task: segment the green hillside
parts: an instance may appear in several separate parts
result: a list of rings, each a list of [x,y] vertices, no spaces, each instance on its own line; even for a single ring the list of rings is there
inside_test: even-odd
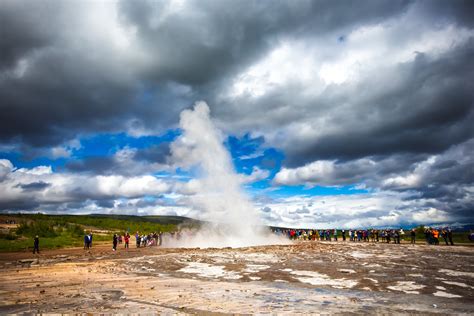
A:
[[[133,235],[137,230],[142,234],[147,234],[153,232],[167,232],[176,230],[177,225],[191,227],[199,226],[199,221],[177,216],[143,216],[121,215],[104,215],[100,214],[84,215],[56,215],[34,214],[0,214],[0,251],[17,251],[22,250],[26,251],[32,248],[34,236],[38,235],[40,238],[40,248],[46,249],[75,246],[82,246],[84,233],[92,231],[94,235],[94,242],[106,241],[110,241],[114,233],[119,233],[124,234],[127,230]]]

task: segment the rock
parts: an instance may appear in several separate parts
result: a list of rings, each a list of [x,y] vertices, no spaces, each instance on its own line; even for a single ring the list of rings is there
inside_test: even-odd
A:
[[[38,293],[43,294],[45,293],[45,292],[44,288],[43,290],[42,290]]]

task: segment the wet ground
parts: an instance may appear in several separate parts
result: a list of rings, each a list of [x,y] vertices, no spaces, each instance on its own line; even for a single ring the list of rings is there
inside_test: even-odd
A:
[[[299,242],[291,245],[253,247],[232,249],[181,249],[151,248],[111,251],[109,246],[94,247],[90,252],[79,249],[55,250],[36,256],[24,253],[2,254],[0,260],[0,313],[54,313],[77,312],[110,313],[236,313],[245,314],[258,313],[353,313],[474,314],[474,246],[442,246],[378,244],[372,243]]]

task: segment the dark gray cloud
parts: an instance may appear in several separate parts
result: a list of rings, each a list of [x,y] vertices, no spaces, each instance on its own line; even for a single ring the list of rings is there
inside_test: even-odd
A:
[[[241,1],[188,1],[184,7],[167,2],[145,1],[137,2],[121,1],[120,6],[121,18],[131,26],[136,27],[141,47],[148,51],[155,52],[160,56],[151,62],[151,66],[147,73],[151,78],[171,80],[192,85],[203,85],[244,67],[266,52],[282,37],[322,34],[329,32],[341,32],[362,23],[371,23],[382,20],[386,17],[403,12],[409,1],[391,2],[367,1],[357,6],[348,6],[342,1],[327,2],[323,1],[303,1],[295,2],[279,1],[272,3],[245,0]]]
[[[0,204],[0,209],[4,210],[13,211],[19,211],[26,210],[28,211],[36,209],[41,205],[37,201],[31,200],[24,200],[20,201],[17,200],[13,201],[1,201]]]
[[[113,158],[114,157],[107,157],[100,156],[96,157],[89,157],[79,160],[75,160],[67,162],[65,166],[65,169],[72,172],[87,172],[95,174],[109,174],[116,170],[117,166]]]
[[[335,32],[368,22],[375,22],[404,11],[408,2],[388,2],[372,1],[350,8],[342,2],[321,2],[305,1],[297,3],[281,2],[273,4],[250,1],[228,1],[188,2],[181,8],[165,2],[146,1],[134,2],[124,1],[118,4],[76,3],[5,1],[1,5],[2,36],[0,42],[1,59],[0,102],[2,117],[0,128],[0,140],[7,142],[22,142],[35,146],[56,145],[81,133],[87,134],[102,131],[166,128],[176,123],[179,112],[200,97],[212,98],[219,80],[228,77],[267,52],[283,37]],[[119,43],[128,40],[128,45],[121,49]]]
[[[309,1],[268,3],[252,1],[191,1],[180,6],[164,2],[146,1],[111,3],[104,10],[116,13],[117,19],[99,15],[104,5],[89,3],[75,3],[4,1],[0,10],[2,25],[0,99],[2,115],[0,139],[6,142],[23,142],[36,146],[56,145],[81,133],[166,128],[176,123],[178,112],[200,97],[217,101],[216,96],[234,75],[266,55],[282,41],[290,38],[311,41],[341,36],[365,25],[375,25],[389,19],[395,19],[413,8],[425,21],[438,20],[437,24],[456,23],[464,27],[471,27],[469,16],[473,6],[469,2],[453,1],[448,5],[442,1],[368,1],[352,6],[343,1]],[[457,82],[436,80],[440,76],[455,76],[460,80],[473,75],[470,67],[458,68],[472,52],[472,48],[439,61],[418,60],[406,70],[407,84],[391,94],[377,89],[365,110],[373,110],[374,103],[383,100],[394,103],[402,93],[407,97],[398,108],[404,114],[406,107],[418,102],[423,91],[410,98],[410,89],[426,84],[437,92],[423,109],[400,122],[380,120],[385,125],[344,135],[330,134],[314,143],[296,142],[294,152],[289,147],[288,163],[293,165],[322,156],[359,156],[396,147],[402,150],[442,150],[453,140],[465,138],[466,131],[452,130],[451,136],[426,149],[418,144],[425,134],[409,127],[403,140],[392,130],[400,123],[417,126],[421,121],[426,124],[425,131],[430,132],[430,122],[456,122],[470,111],[464,100],[472,96],[466,91],[468,84],[459,87]],[[267,126],[285,124],[298,117],[318,114],[310,110],[312,104],[346,102],[354,96],[353,91],[329,92],[320,99],[297,100],[300,110],[285,114],[283,118],[268,116]],[[267,95],[256,104],[249,100],[241,100],[258,110],[267,111],[298,97],[298,88],[289,86],[283,92],[273,96]],[[372,140],[354,148],[355,140],[382,134],[378,143]],[[219,104],[211,103],[212,110],[224,121],[226,109]],[[243,122],[248,112],[230,113],[234,121]],[[454,104],[447,114],[438,109],[447,101]],[[350,105],[364,114],[364,106],[354,100]],[[125,48],[116,48],[120,40],[129,42]],[[326,152],[314,153],[315,147],[326,148]],[[369,81],[363,89],[375,86]],[[121,39],[120,31],[130,38]],[[250,130],[256,125],[244,125]]]
[[[147,174],[151,172],[155,172],[167,168],[166,165],[170,152],[170,143],[165,142],[145,148],[126,148],[118,152],[111,156],[90,156],[78,159],[71,159],[67,161],[63,169],[70,172],[79,173],[99,174],[104,175],[135,175]]]
[[[97,202],[96,200],[96,205],[100,207],[107,208],[114,208],[114,200],[98,200]]]
[[[429,203],[466,215],[472,208],[472,149],[474,110],[474,67],[471,60],[474,53],[474,6],[472,1],[367,1],[356,3],[344,1],[189,1],[182,4],[151,1],[121,1],[117,3],[38,1],[34,2],[5,0],[0,3],[0,145],[14,145],[27,159],[42,155],[49,149],[77,137],[103,132],[127,132],[131,134],[159,133],[177,125],[180,111],[200,99],[208,100],[214,119],[225,132],[232,134],[250,134],[264,138],[267,146],[277,147],[284,151],[286,168],[296,168],[322,160],[330,161],[333,171],[299,174],[281,182],[335,185],[363,183],[370,187],[401,192],[413,190]],[[165,144],[112,157],[95,157],[68,161],[65,172],[111,175],[145,174],[158,170],[169,153],[169,145]],[[42,190],[41,181],[20,184],[22,190]],[[2,181],[10,174],[10,165],[0,165],[0,177]],[[91,193],[78,187],[77,198],[88,199]],[[26,210],[38,206],[33,202],[23,206]],[[427,163],[432,156],[438,157],[434,164]]]
[[[153,146],[137,150],[134,156],[135,159],[139,161],[144,161],[158,163],[166,163],[168,158],[170,154],[170,144],[165,142],[158,145],[153,145]]]
[[[16,1],[3,1],[0,12],[0,24],[1,28],[0,33],[0,71],[4,71],[15,66],[20,60],[36,49],[48,46],[51,42],[51,30],[46,23],[37,23],[46,16],[53,18],[59,12],[54,8],[46,4],[33,10],[26,2],[21,3]]]
[[[286,166],[297,166],[320,159],[333,159],[346,160],[375,155],[386,155],[408,153],[416,154],[439,153],[474,136],[474,129],[471,124],[474,119],[474,93],[470,83],[474,75],[474,68],[469,61],[474,53],[474,39],[470,39],[463,47],[435,58],[420,54],[411,62],[392,67],[382,74],[377,74],[361,83],[330,87],[317,97],[306,98],[298,95],[297,91],[300,87],[284,91],[277,91],[272,95],[250,101],[249,108],[253,108],[257,114],[249,118],[250,122],[244,124],[259,129],[258,118],[265,116],[268,120],[267,124],[276,129],[283,127],[283,132],[272,142],[283,147],[287,158],[285,162]],[[324,118],[324,126],[317,126],[320,118]],[[279,104],[292,104],[286,107],[281,106],[282,112],[278,110]],[[285,131],[285,126],[291,126],[291,129]],[[311,129],[308,136],[308,125]]]
[[[34,182],[26,184],[18,184],[17,187],[19,187],[25,191],[39,191],[51,186],[51,185],[52,184],[41,181],[37,182]]]
[[[267,205],[266,207],[261,208],[261,211],[267,213],[271,212],[271,207],[270,209]]]
[[[449,211],[451,216],[461,221],[473,221],[474,196],[472,188],[474,187],[474,162],[472,158],[474,154],[474,140],[470,140],[461,144],[453,146],[441,154],[435,155],[414,156],[409,154],[401,155],[394,155],[383,158],[372,157],[346,161],[320,161],[295,169],[283,169],[275,178],[276,184],[294,185],[303,183],[308,185],[337,186],[356,184],[363,185],[363,188],[368,188],[385,191],[397,192],[401,194],[407,193],[403,199],[407,204],[403,207],[403,203],[397,207],[413,209],[413,203],[419,204],[418,207],[433,208]]]

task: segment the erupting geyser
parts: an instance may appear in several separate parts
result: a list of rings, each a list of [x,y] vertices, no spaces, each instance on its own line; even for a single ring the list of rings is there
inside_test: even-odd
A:
[[[197,177],[184,185],[183,189],[192,192],[188,202],[192,208],[199,211],[199,219],[210,222],[197,231],[184,232],[179,240],[171,239],[164,239],[165,246],[182,247],[239,247],[257,245],[286,243],[286,239],[277,237],[261,225],[258,214],[251,202],[245,195],[241,188],[242,178],[235,172],[230,155],[223,145],[223,136],[211,121],[209,108],[205,102],[197,102],[193,110],[185,110],[181,113],[180,124],[183,134],[171,145],[172,161],[178,166],[184,168],[191,168],[197,170]]]

